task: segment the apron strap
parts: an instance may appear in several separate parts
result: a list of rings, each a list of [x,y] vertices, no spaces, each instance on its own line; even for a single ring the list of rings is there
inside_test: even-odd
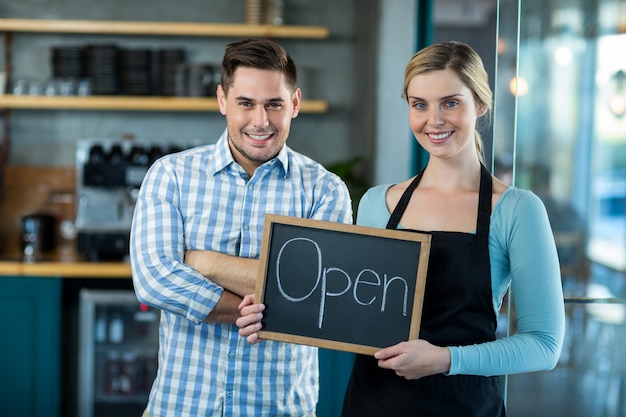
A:
[[[407,188],[401,197],[401,198],[391,214],[391,215],[387,224],[386,229],[396,229],[407,207],[414,190],[416,189],[420,181],[425,168],[414,178],[414,179]]]
[[[479,194],[479,199],[478,214],[476,235],[489,235],[490,217],[492,210],[492,176],[484,164],[481,164],[481,176]]]

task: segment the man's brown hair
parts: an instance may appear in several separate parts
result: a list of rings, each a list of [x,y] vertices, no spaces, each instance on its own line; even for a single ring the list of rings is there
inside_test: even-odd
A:
[[[291,92],[296,91],[297,85],[297,73],[295,64],[293,60],[284,48],[277,43],[267,39],[247,39],[227,44],[225,54],[222,62],[221,85],[224,92],[227,96],[229,88],[232,86],[235,71],[239,66],[265,70],[269,70],[278,71],[284,74],[287,85]]]

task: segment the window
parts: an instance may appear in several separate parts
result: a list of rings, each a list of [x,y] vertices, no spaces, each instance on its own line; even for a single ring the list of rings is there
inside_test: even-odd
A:
[[[626,159],[626,53],[626,0],[500,0],[498,6],[498,24],[493,156],[496,175],[503,177],[509,174],[513,185],[532,190],[542,198],[548,211],[560,258],[567,313],[566,341],[559,365],[554,371],[509,376],[507,394],[508,416],[626,416],[626,358],[623,354],[626,343]]]

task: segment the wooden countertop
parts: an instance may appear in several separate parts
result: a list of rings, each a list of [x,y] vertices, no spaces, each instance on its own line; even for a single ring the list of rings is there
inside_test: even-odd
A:
[[[121,278],[130,279],[131,275],[131,271],[129,263],[121,261],[117,262],[91,262],[80,258],[72,254],[68,255],[64,255],[59,253],[55,253],[33,262],[25,262],[17,255],[0,256],[0,279],[4,276],[12,276],[64,278]]]

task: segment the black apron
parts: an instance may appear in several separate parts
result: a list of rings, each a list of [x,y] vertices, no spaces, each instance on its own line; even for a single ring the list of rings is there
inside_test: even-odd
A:
[[[495,340],[497,319],[492,305],[491,272],[488,245],[492,195],[492,180],[489,171],[482,165],[476,234],[456,232],[430,232],[432,237],[420,332],[420,338],[439,346],[460,346],[481,343]],[[441,374],[410,380],[397,376],[394,371],[378,367],[377,361],[373,356],[357,355],[344,400],[342,417],[436,416],[447,417],[501,417],[505,415],[504,404],[504,376],[489,377],[464,375],[448,376]],[[421,180],[423,170],[408,187],[391,215],[386,229],[396,229],[412,195]]]

